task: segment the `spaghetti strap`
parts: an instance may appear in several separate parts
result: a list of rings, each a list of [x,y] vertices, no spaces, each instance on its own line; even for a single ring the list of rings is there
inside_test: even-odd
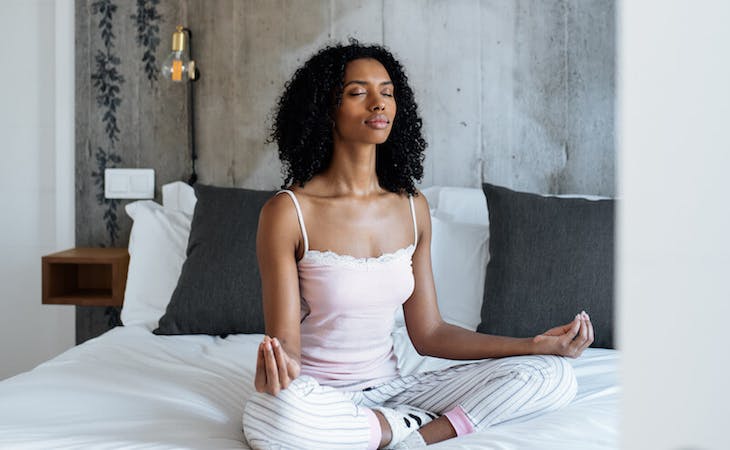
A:
[[[415,209],[412,195],[409,195],[409,199],[412,216],[414,229],[414,247],[416,247],[418,242],[418,232],[416,218]]]
[[[308,244],[308,239],[306,229],[304,222],[303,217],[299,203],[294,193],[290,190],[280,190],[275,194],[277,195],[283,192],[288,194],[291,198],[293,202],[296,209],[298,219],[303,237],[304,245],[304,250],[305,254],[309,249]]]

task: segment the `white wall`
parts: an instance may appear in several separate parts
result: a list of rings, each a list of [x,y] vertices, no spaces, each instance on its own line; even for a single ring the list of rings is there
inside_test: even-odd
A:
[[[72,306],[41,305],[41,255],[72,247],[74,242],[73,121],[74,59],[73,0],[3,0],[0,4],[0,28],[3,32],[0,48],[2,67],[0,71],[0,133],[2,137],[0,189],[0,303],[0,380],[24,371],[74,345],[74,311]]]
[[[624,387],[622,413],[623,449],[728,449],[727,427],[730,416],[730,355],[728,334],[730,315],[730,57],[730,4],[726,0],[626,1],[620,6],[619,81],[619,183],[622,200],[619,219],[619,345],[623,352],[621,372]]]

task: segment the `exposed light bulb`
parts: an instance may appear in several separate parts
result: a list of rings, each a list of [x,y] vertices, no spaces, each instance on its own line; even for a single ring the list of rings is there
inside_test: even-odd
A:
[[[185,47],[186,40],[182,25],[177,25],[177,31],[173,32],[172,43],[172,51],[164,60],[162,64],[161,71],[162,76],[174,82],[179,82],[191,80],[195,80],[196,76],[195,69],[195,62],[188,57]]]

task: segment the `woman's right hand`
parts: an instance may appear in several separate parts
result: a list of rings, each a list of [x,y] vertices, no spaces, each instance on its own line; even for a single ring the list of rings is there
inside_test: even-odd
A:
[[[300,365],[295,359],[291,358],[283,348],[277,338],[272,338],[264,335],[264,339],[259,346],[257,357],[256,371],[254,383],[257,392],[266,392],[275,396],[282,390],[287,388],[292,381],[300,375]]]

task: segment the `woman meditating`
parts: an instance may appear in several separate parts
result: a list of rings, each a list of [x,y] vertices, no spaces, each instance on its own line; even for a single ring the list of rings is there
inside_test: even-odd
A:
[[[576,358],[593,342],[594,332],[588,315],[581,311],[573,321],[531,338],[513,338],[478,333],[444,322],[438,310],[430,257],[431,226],[428,203],[413,185],[422,178],[425,143],[413,93],[400,63],[384,48],[353,43],[324,48],[297,70],[280,99],[272,130],[286,174],[285,189],[267,201],[260,214],[257,241],[257,254],[262,282],[266,335],[258,350],[254,394],[244,407],[243,423],[246,440],[255,449],[335,449],[416,448],[513,420],[523,420],[565,406],[574,398],[577,387],[572,367],[564,357]],[[455,360],[480,360],[437,371],[399,375],[391,334],[396,310],[402,306],[409,337],[419,354]]]

